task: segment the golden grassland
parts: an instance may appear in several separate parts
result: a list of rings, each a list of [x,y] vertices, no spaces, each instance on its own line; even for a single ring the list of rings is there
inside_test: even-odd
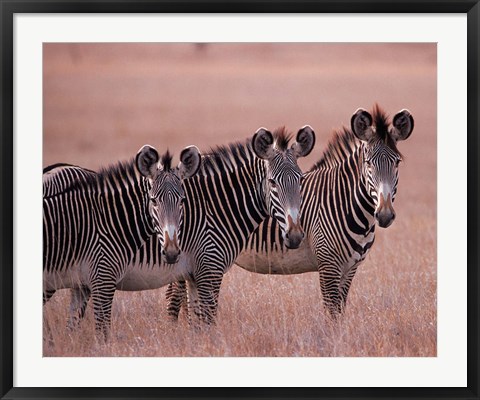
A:
[[[93,312],[90,304],[85,319],[76,331],[68,332],[65,328],[68,311],[69,296],[66,290],[58,292],[44,308],[44,356],[294,356],[359,356],[408,356],[413,357],[436,356],[436,259],[431,250],[435,247],[435,234],[425,235],[421,241],[410,239],[404,233],[411,228],[428,230],[424,223],[400,216],[391,228],[392,234],[379,230],[376,242],[370,255],[355,277],[344,316],[338,322],[332,322],[323,309],[317,272],[294,276],[266,276],[247,272],[235,266],[226,274],[222,287],[217,324],[199,331],[190,326],[183,311],[177,322],[171,321],[166,314],[165,289],[140,292],[116,292],[113,310],[113,323],[111,337],[107,344],[97,341],[94,332]]]
[[[400,180],[395,207],[398,216],[391,227],[377,230],[376,243],[354,279],[344,316],[335,323],[330,320],[323,309],[317,273],[289,276],[267,276],[249,273],[234,265],[225,276],[220,295],[217,325],[198,331],[189,326],[183,312],[178,322],[169,321],[166,310],[165,288],[142,292],[116,292],[113,307],[111,338],[106,344],[97,341],[94,332],[93,310],[90,303],[85,319],[75,332],[67,332],[66,325],[70,298],[68,290],[58,291],[43,309],[43,356],[342,356],[390,356],[434,357],[437,351],[437,304],[436,113],[436,48],[434,44],[309,45],[210,45],[200,49],[192,45],[84,45],[50,44],[44,46],[44,166],[57,162],[67,162],[94,169],[106,164],[132,157],[143,144],[150,142],[162,151],[168,146],[177,156],[181,148],[194,143],[203,151],[210,146],[248,137],[261,125],[271,129],[283,125],[294,131],[308,122],[317,132],[317,144],[311,155],[299,163],[305,169],[312,165],[321,154],[334,129],[348,123],[353,112],[359,107],[370,108],[376,101],[392,115],[403,108],[409,108],[415,119],[415,128],[410,139],[398,145],[405,159],[400,168]]]

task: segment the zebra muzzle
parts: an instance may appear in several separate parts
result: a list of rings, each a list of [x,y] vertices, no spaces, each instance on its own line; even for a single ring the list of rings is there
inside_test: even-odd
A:
[[[287,214],[287,228],[284,237],[284,242],[287,248],[292,249],[297,249],[302,242],[305,236],[304,231],[300,224],[298,220],[294,222],[291,216]]]
[[[385,228],[389,227],[393,222],[396,216],[393,206],[392,201],[391,194],[389,193],[386,198],[382,192],[379,196],[380,201],[374,215],[380,227]]]
[[[180,254],[180,248],[179,248],[177,235],[175,230],[173,233],[167,230],[163,233],[165,238],[162,253],[164,255],[166,263],[171,264],[178,262],[178,258]]]

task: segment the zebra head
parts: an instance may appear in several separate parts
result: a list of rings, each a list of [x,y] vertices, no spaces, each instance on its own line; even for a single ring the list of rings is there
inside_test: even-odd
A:
[[[181,151],[179,164],[176,168],[171,167],[172,156],[168,151],[160,158],[155,148],[145,144],[139,151],[136,158],[136,164],[139,171],[147,180],[149,184],[149,212],[154,224],[154,228],[162,248],[162,254],[168,264],[177,263],[180,252],[179,241],[183,220],[183,203],[185,196],[182,180],[192,177],[199,170],[201,158],[199,151],[195,146],[190,146]]]
[[[375,204],[374,216],[380,227],[386,228],[394,221],[395,215],[393,204],[397,190],[398,178],[398,167],[402,157],[397,148],[396,143],[409,137],[414,127],[414,120],[409,111],[403,110],[397,113],[394,117],[391,124],[383,112],[376,106],[373,112],[374,116],[362,109],[357,110],[351,119],[351,127],[353,132],[363,143],[362,166],[363,174],[366,178],[368,191]]]
[[[270,216],[278,221],[286,247],[294,249],[299,247],[304,237],[304,232],[300,222],[301,190],[301,183],[303,179],[303,174],[297,163],[297,159],[309,155],[315,143],[315,134],[312,128],[307,125],[299,130],[296,137],[296,142],[288,149],[289,136],[282,130],[274,134],[261,127],[253,137],[252,146],[256,155],[266,163],[266,174],[263,184],[267,209]]]

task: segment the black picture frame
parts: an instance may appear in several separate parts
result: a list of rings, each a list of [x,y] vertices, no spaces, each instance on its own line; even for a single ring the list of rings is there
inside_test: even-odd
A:
[[[480,9],[479,1],[456,0],[390,1],[373,0],[299,1],[281,1],[277,2],[261,1],[230,2],[224,1],[130,1],[67,1],[63,0],[17,1],[0,0],[1,40],[1,100],[0,115],[2,130],[0,135],[1,163],[0,171],[1,177],[0,215],[1,227],[0,252],[1,266],[0,270],[1,286],[0,307],[1,313],[0,336],[1,367],[0,380],[0,395],[5,399],[36,398],[134,398],[138,399],[157,398],[215,398],[219,397],[252,398],[424,398],[478,399],[479,357],[479,296],[478,251],[480,247],[478,241],[478,212],[479,194],[478,175],[480,147],[478,138],[480,133],[479,80],[479,31]],[[13,386],[13,233],[14,229],[13,220],[14,201],[13,196],[13,42],[14,38],[13,21],[15,13],[153,13],[159,13],[206,13],[299,13],[467,13],[468,57],[467,61],[468,141],[467,159],[468,171],[467,207],[468,217],[468,310],[468,345],[467,388],[231,388],[26,388]]]

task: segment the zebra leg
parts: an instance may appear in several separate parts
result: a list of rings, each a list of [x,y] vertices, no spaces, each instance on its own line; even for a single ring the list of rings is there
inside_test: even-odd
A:
[[[180,314],[181,307],[185,305],[187,300],[187,289],[185,281],[180,281],[176,282],[169,283],[166,293],[167,305],[167,312],[169,316],[174,320],[178,320],[179,312]]]
[[[192,315],[196,315],[200,313],[200,309],[197,286],[193,279],[189,279],[187,282],[187,319],[189,324],[192,325],[193,323],[192,319]]]
[[[94,282],[91,289],[97,335],[98,334],[103,337],[104,340],[107,341],[111,323],[111,316],[113,299],[116,288],[116,283],[112,280],[107,280],[109,281]]]
[[[198,302],[191,307],[196,319],[208,325],[214,324],[218,306],[218,300],[221,284],[223,277],[223,273],[218,273],[214,274],[210,273],[206,278],[195,279],[196,293],[198,297]],[[190,285],[188,291],[190,296]]]
[[[56,290],[55,289],[51,289],[49,290],[44,290],[43,293],[43,304],[44,306],[46,302],[48,302],[51,297],[55,294]]]
[[[332,319],[335,320],[342,314],[343,310],[343,306],[342,297],[339,288],[340,281],[340,277],[336,273],[337,269],[330,266],[326,267],[322,267],[319,269],[320,281],[320,286],[324,305]]]
[[[91,293],[90,289],[86,286],[82,286],[72,289],[71,293],[70,314],[67,323],[67,329],[71,330],[77,327],[81,321],[84,317],[86,309]]]
[[[346,307],[346,304],[349,290],[351,285],[352,279],[348,279],[344,281],[343,280],[343,284],[341,284],[339,290],[341,298],[342,311],[344,311]]]
[[[361,260],[352,266],[347,272],[342,275],[339,286],[339,292],[341,297],[342,305],[342,309],[344,310],[346,306],[346,304],[347,298],[352,281],[355,275],[357,269],[360,264],[363,260]]]

